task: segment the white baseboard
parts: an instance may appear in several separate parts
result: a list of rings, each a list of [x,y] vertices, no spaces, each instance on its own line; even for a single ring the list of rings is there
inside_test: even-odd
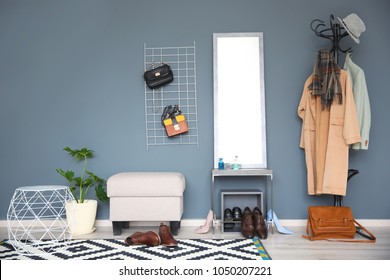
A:
[[[379,227],[386,226],[390,226],[390,219],[356,219],[357,221],[365,226],[381,226]],[[298,220],[290,219],[279,219],[279,222],[284,226],[306,226],[307,222],[307,220],[305,219],[296,219]]]
[[[368,227],[373,226],[390,226],[390,219],[358,219],[357,221],[363,225]],[[282,226],[290,227],[297,226],[306,226],[307,219],[279,219]],[[181,226],[187,227],[196,227],[204,224],[206,219],[183,219],[181,222]],[[131,222],[131,226],[157,226],[162,222]],[[111,226],[112,224],[110,220],[96,220],[95,226]],[[0,220],[0,227],[7,227],[7,220]]]
[[[181,226],[199,226],[204,224],[206,220],[202,219],[184,219],[182,220],[181,221]],[[144,221],[146,222],[139,221],[130,222],[132,226],[140,226],[138,227],[147,226],[159,226],[161,222],[162,221]],[[112,222],[109,220],[96,220],[95,222],[95,226],[99,226],[101,227],[108,226],[112,226]],[[0,227],[7,227],[7,220],[0,220]],[[51,224],[51,221],[46,221],[45,225],[46,224]],[[27,220],[26,222],[21,222],[22,224],[24,223],[28,224]],[[165,221],[164,223],[169,223],[169,221]]]
[[[390,226],[390,219],[357,219],[358,222],[366,226]],[[280,219],[279,222],[284,226],[306,226],[307,220],[305,219]],[[206,220],[202,219],[182,219],[181,222],[181,226],[187,226],[192,227],[190,226],[196,227],[204,224]],[[131,226],[157,226],[162,222],[131,222]],[[107,220],[97,220],[95,224],[97,226],[111,226],[111,221]],[[219,221],[216,222],[219,223]]]

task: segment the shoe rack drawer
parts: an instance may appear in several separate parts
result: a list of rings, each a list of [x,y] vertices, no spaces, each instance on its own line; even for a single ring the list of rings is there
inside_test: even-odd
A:
[[[241,225],[241,221],[234,221],[228,223],[233,227],[225,230],[224,217],[224,210],[229,207],[232,211],[234,207],[238,207],[241,209],[242,213],[246,207],[250,207],[251,212],[256,205],[261,210],[264,216],[263,201],[263,192],[257,189],[221,189],[221,229],[222,233],[226,231],[227,232],[239,232]]]

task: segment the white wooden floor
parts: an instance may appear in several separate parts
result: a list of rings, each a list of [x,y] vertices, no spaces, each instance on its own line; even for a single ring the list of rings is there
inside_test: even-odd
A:
[[[292,235],[285,235],[279,234],[275,229],[274,234],[270,233],[267,239],[261,241],[273,260],[390,260],[390,226],[376,227],[369,227],[369,230],[377,237],[377,241],[373,244],[320,241],[312,241],[302,238],[302,234],[305,234],[305,227],[288,227],[295,233]],[[122,236],[114,236],[112,233],[112,228],[107,226],[97,227],[97,229],[93,234],[74,236],[75,239],[100,239],[107,238],[124,239],[136,231],[144,231],[153,230],[158,232],[158,227],[131,227],[122,231]],[[175,238],[179,239],[200,238],[210,239],[215,238],[242,238],[240,233],[222,233],[217,229],[214,234],[211,230],[206,234],[196,234],[194,231],[195,227],[188,227],[182,226],[178,234]],[[8,238],[6,228],[0,226],[0,240]]]

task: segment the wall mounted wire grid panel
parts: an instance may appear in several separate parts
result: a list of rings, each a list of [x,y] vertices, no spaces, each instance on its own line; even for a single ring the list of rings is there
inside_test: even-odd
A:
[[[150,68],[153,63],[157,67],[162,62],[169,64],[173,72],[174,78],[173,82],[158,89],[151,90],[145,83],[145,104],[146,126],[147,149],[151,146],[179,144],[195,145],[199,148],[198,135],[197,112],[196,79],[196,65],[195,42],[193,46],[175,47],[155,47],[151,48],[144,46],[144,63],[145,71]],[[165,106],[170,105],[175,105],[177,104],[185,117],[189,128],[189,132],[168,138],[164,128],[161,123],[161,115]]]

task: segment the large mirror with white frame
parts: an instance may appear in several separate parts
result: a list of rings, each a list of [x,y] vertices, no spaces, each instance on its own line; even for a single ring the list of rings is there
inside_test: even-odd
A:
[[[218,168],[218,159],[222,157],[225,163],[232,163],[236,155],[242,168],[267,168],[266,143],[265,94],[264,77],[263,33],[213,33],[214,95],[214,168]]]

